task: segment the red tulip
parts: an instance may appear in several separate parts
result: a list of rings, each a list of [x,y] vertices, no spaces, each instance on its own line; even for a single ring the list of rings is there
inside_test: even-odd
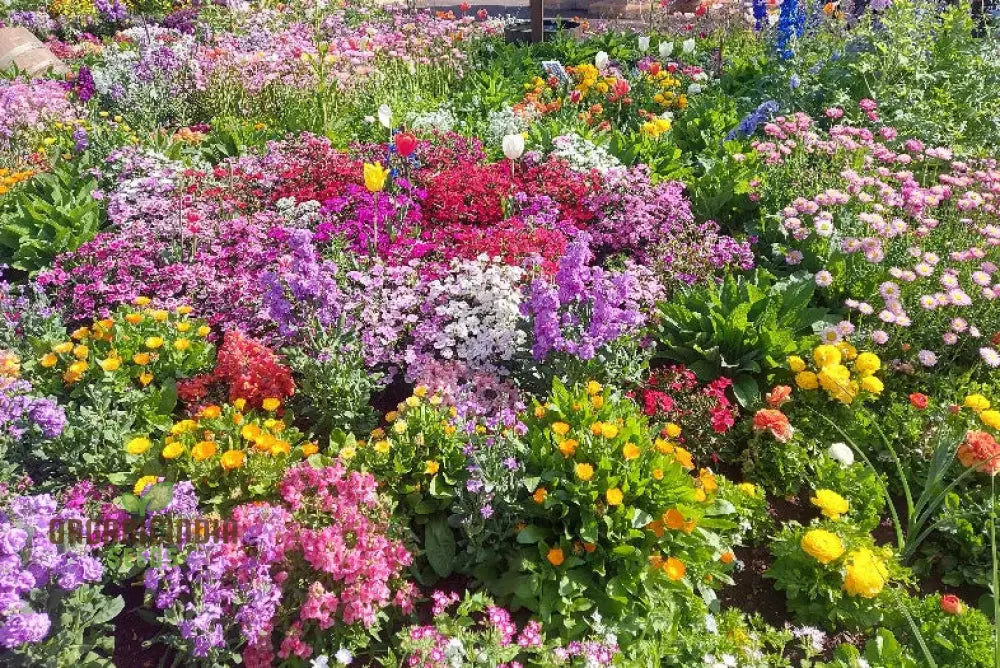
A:
[[[941,609],[948,614],[957,615],[962,613],[964,609],[964,604],[955,594],[946,594],[941,597],[940,604]]]
[[[411,133],[397,133],[394,139],[396,148],[399,154],[403,157],[407,157],[413,153],[417,145],[417,140]]]
[[[695,12],[696,16],[703,16],[707,11],[707,7],[703,4],[699,5]]]
[[[464,2],[459,5],[459,10],[463,13],[468,12],[471,6],[469,3]]]

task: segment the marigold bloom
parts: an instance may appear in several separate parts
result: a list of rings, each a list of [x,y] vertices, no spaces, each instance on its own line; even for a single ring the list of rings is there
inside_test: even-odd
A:
[[[575,439],[565,439],[559,443],[558,448],[561,454],[566,458],[573,456],[579,444]]]
[[[281,401],[277,398],[270,397],[264,399],[262,403],[262,408],[266,411],[275,411],[281,405]]]
[[[127,442],[126,446],[126,450],[129,454],[138,455],[145,453],[151,446],[151,441],[145,437],[136,437]]]
[[[691,453],[683,447],[676,446],[672,454],[675,460],[685,469],[690,470],[694,468],[693,457]]]
[[[373,447],[377,453],[382,454],[386,454],[391,450],[391,444],[388,440],[384,439],[376,442]]]
[[[792,372],[797,373],[804,371],[806,367],[804,360],[800,357],[794,355],[787,358],[787,362],[789,367]]]
[[[64,354],[68,353],[73,350],[74,346],[73,342],[66,342],[57,344],[52,347],[52,352],[59,354]]]
[[[622,451],[623,456],[625,460],[632,460],[637,459],[640,455],[640,450],[638,446],[633,443],[629,442],[623,446]]]
[[[845,548],[841,539],[835,533],[822,529],[813,529],[806,532],[800,542],[800,547],[808,554],[823,564],[828,564],[837,559],[844,554]]]
[[[433,475],[437,473],[440,469],[440,465],[437,461],[433,460],[427,460],[425,463],[425,469],[424,473],[428,475]]]
[[[547,414],[547,410],[544,405],[539,405],[534,408],[534,416],[538,419],[542,418]]]
[[[141,352],[133,355],[132,359],[134,363],[141,366],[149,363],[151,359],[150,353],[145,352]]]
[[[602,423],[601,430],[601,435],[605,438],[610,439],[614,438],[618,435],[619,431],[618,427],[616,425],[609,423]]]
[[[841,352],[835,345],[823,344],[816,347],[813,351],[813,360],[818,367],[823,368],[833,364],[840,364],[842,357]]]
[[[125,316],[126,323],[133,325],[136,325],[142,322],[143,316],[138,313],[130,313]]]
[[[888,569],[884,561],[867,548],[861,548],[849,554],[845,562],[846,566],[843,585],[843,589],[850,595],[865,598],[874,598],[883,590],[889,579]]]
[[[670,438],[677,438],[683,432],[680,426],[676,424],[671,422],[666,425],[664,429],[665,434]]]
[[[819,382],[817,375],[813,372],[809,371],[803,371],[796,374],[795,379],[796,384],[800,389],[807,390],[814,390],[818,388]]]
[[[185,351],[189,349],[191,344],[190,340],[186,338],[178,338],[173,344],[173,348],[178,351]]]
[[[994,410],[983,410],[979,415],[981,421],[991,428],[1000,430],[1000,411]]]
[[[552,424],[550,428],[556,435],[563,436],[567,434],[570,429],[570,425],[564,422],[559,421]]]
[[[133,300],[133,304],[137,306],[144,306],[148,305],[152,300],[148,297],[142,296],[138,296]]]
[[[138,479],[133,488],[134,495],[138,496],[149,486],[157,484],[159,482],[159,478],[154,475],[147,475]]]
[[[222,468],[227,471],[240,468],[245,464],[245,452],[238,450],[229,450],[222,454],[220,461]]]
[[[864,376],[861,380],[860,385],[862,390],[874,394],[880,394],[884,389],[884,385],[880,379],[874,376]]]
[[[837,520],[849,510],[849,502],[839,494],[829,489],[821,489],[816,491],[814,496],[810,498],[811,503],[821,509],[822,514],[830,519]]]
[[[193,459],[197,461],[202,461],[212,457],[217,453],[217,445],[212,441],[203,440],[205,441],[200,441],[193,446],[191,453]]]
[[[608,505],[613,506],[618,506],[622,504],[623,500],[623,494],[621,490],[617,488],[612,488],[607,491],[605,495]]]
[[[686,572],[686,567],[684,563],[675,557],[669,557],[664,563],[663,568],[669,579],[673,581],[677,581],[682,580]]]
[[[147,348],[152,349],[157,349],[161,347],[164,342],[162,337],[155,336],[151,336],[146,338],[144,343]]]
[[[139,375],[138,380],[140,384],[144,387],[150,384],[153,379],[153,374],[149,372],[144,372]]]
[[[744,494],[751,497],[756,497],[758,489],[756,485],[748,482],[738,483],[737,488]]]
[[[50,368],[58,363],[58,357],[53,353],[47,353],[42,357],[40,361],[40,365],[45,368]]]
[[[210,405],[203,408],[200,413],[200,417],[208,419],[213,419],[218,418],[221,414],[221,408],[216,405]]]
[[[160,454],[167,460],[178,458],[184,451],[184,447],[181,443],[175,442],[171,442],[164,446]]]
[[[871,375],[881,368],[881,361],[879,357],[873,353],[869,352],[860,353],[854,362],[854,368],[860,375],[865,376]]]
[[[675,508],[671,508],[663,514],[662,519],[664,526],[672,530],[678,530],[682,529],[686,521],[686,520],[682,513]]]
[[[117,370],[120,368],[121,362],[120,358],[116,357],[110,357],[103,360],[98,361],[99,366],[106,372],[112,372]]]
[[[585,463],[579,463],[575,465],[574,470],[576,477],[583,481],[589,481],[593,477],[594,471],[593,467],[589,464]]]
[[[73,353],[76,358],[82,360],[86,359],[89,355],[89,348],[84,345],[78,345],[73,348]]]
[[[600,410],[604,405],[605,401],[603,396],[599,395],[594,395],[596,396],[591,397],[591,403],[594,408]]]
[[[593,396],[601,393],[602,389],[602,385],[596,381],[592,380],[586,384],[586,390],[588,395]]]
[[[554,566],[558,567],[563,563],[565,559],[563,551],[559,548],[551,548],[547,554],[547,560]]]
[[[304,456],[308,457],[315,454],[319,451],[319,447],[316,443],[308,442],[301,446],[302,452]]]

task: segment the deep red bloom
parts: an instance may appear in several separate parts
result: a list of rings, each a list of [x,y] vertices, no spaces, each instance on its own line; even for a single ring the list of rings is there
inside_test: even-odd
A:
[[[470,3],[464,2],[459,4],[459,8],[462,13],[468,12],[471,7]]]
[[[394,142],[399,155],[405,158],[410,156],[416,148],[417,144],[417,140],[415,136],[409,133],[402,133],[402,132],[395,135]]]

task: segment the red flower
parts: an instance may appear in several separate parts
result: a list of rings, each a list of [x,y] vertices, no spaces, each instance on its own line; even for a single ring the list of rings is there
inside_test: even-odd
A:
[[[928,406],[929,398],[923,393],[916,392],[909,395],[909,400],[912,406],[919,410],[924,410]]]
[[[399,133],[395,135],[394,141],[398,154],[405,158],[411,155],[416,148],[417,144],[417,139],[411,133]]]
[[[703,4],[699,5],[695,12],[696,16],[703,16],[707,11],[707,7]]]
[[[786,415],[779,410],[773,409],[761,409],[754,415],[753,424],[755,431],[770,431],[774,438],[780,442],[787,442],[791,439],[793,432],[792,428]]]
[[[961,614],[964,610],[964,604],[959,597],[953,594],[946,594],[941,596],[940,606],[943,611],[949,614],[956,615]]]
[[[459,10],[463,13],[468,12],[471,6],[468,2],[464,2],[459,5]]]
[[[967,434],[965,442],[959,448],[956,455],[963,466],[976,468],[976,470],[994,475],[1000,470],[1000,444],[988,433],[971,429]]]
[[[790,386],[784,385],[776,385],[771,391],[766,394],[766,399],[769,406],[773,408],[778,408],[790,400],[792,390]]]
[[[483,8],[477,11],[477,18],[480,20],[484,20],[487,18],[488,14],[487,9]]]

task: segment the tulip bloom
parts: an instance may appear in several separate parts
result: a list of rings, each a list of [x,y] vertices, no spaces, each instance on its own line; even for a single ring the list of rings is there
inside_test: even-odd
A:
[[[405,158],[413,153],[417,145],[417,139],[411,133],[398,133],[394,139],[395,146],[399,155]]]
[[[365,185],[369,192],[376,193],[383,190],[389,173],[380,163],[365,163],[363,169]]]

